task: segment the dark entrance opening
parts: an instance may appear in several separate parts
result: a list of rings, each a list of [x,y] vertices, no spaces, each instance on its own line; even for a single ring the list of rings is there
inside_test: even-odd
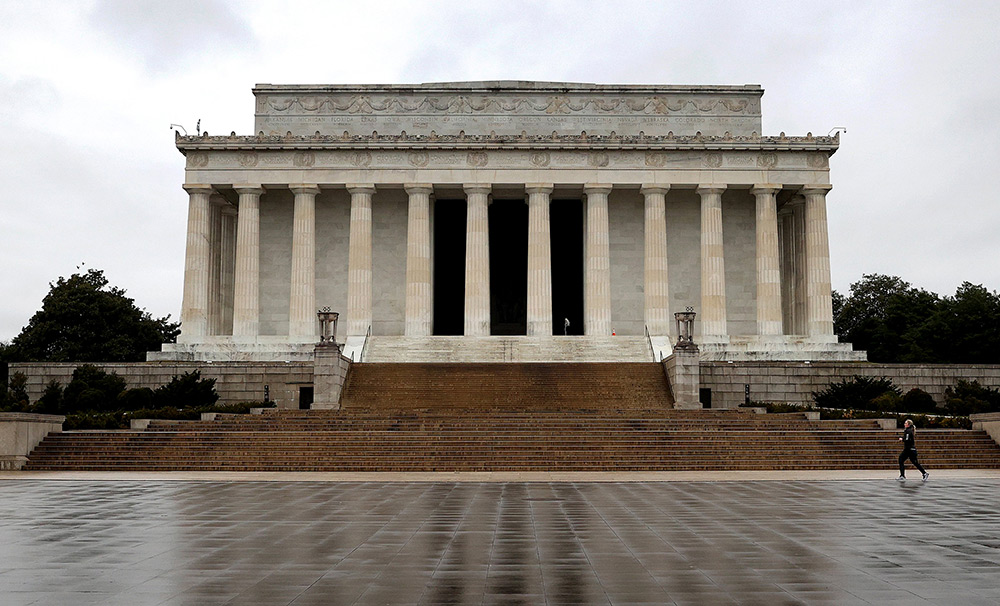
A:
[[[314,386],[299,386],[299,409],[306,410],[310,409],[314,400]]]
[[[711,388],[699,388],[699,399],[702,404],[702,407],[707,409],[712,407],[712,392]]]
[[[583,203],[578,200],[555,200],[550,203],[550,222],[553,328],[554,335],[584,335],[583,317],[584,264],[583,243]],[[568,329],[564,324],[569,319]]]
[[[465,200],[436,200],[434,205],[433,296],[433,335],[463,335],[464,329],[466,226],[467,209]]]
[[[526,335],[528,206],[523,200],[502,200],[493,202],[489,208],[491,335]]]

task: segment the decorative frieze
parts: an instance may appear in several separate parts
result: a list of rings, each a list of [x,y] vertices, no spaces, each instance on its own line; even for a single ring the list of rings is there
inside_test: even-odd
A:
[[[544,169],[608,168],[619,169],[642,169],[802,170],[809,171],[828,171],[828,152],[785,151],[779,152],[753,151],[686,151],[598,150],[582,151],[564,150],[542,151],[498,149],[480,150],[452,150],[390,151],[386,150],[248,151],[192,151],[188,153],[187,166],[188,170],[300,168],[329,169],[449,169],[494,168],[531,170]]]

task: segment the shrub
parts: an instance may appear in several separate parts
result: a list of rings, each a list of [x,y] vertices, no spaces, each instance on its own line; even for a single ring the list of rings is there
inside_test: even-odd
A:
[[[912,388],[902,397],[902,410],[905,412],[919,412],[934,413],[938,411],[937,404],[931,395],[925,391],[918,388]]]
[[[160,408],[169,406],[186,408],[212,405],[220,398],[215,389],[216,379],[201,379],[200,371],[196,370],[179,376],[174,375],[170,382],[158,388],[154,392],[153,402],[155,407]]]
[[[945,390],[945,410],[951,415],[966,415],[978,413],[1000,411],[1000,390],[980,385],[977,381],[968,381],[959,379],[954,388],[950,387]]]
[[[127,411],[152,408],[154,399],[154,391],[147,387],[129,389],[121,393],[118,398],[118,405],[120,409]]]
[[[76,368],[71,381],[64,391],[63,398],[63,411],[67,413],[89,410],[102,411],[112,411],[116,409],[118,396],[125,390],[127,384],[125,379],[114,373],[108,373],[95,366],[86,364]]]
[[[123,422],[123,415],[121,411],[76,411],[66,414],[66,419],[63,426],[64,430],[93,429],[120,429],[127,426],[127,422]]]
[[[839,383],[833,383],[827,389],[811,393],[817,406],[828,408],[869,408],[873,406],[873,401],[887,393],[893,393],[897,399],[902,395],[901,389],[886,378],[874,378],[855,376],[851,379],[844,379]],[[883,400],[882,404],[888,404],[887,400]]]
[[[25,374],[19,371],[11,374],[9,380],[9,384],[5,386],[4,393],[4,401],[0,401],[4,411],[13,412],[25,412],[30,410],[28,397],[26,388],[27,382],[27,378]]]
[[[887,391],[872,399],[869,406],[871,410],[882,412],[902,412],[902,398],[898,392],[892,391]]]
[[[55,380],[51,380],[47,385],[40,399],[36,402],[32,408],[32,412],[44,414],[57,414],[63,409],[63,389],[60,383]]]

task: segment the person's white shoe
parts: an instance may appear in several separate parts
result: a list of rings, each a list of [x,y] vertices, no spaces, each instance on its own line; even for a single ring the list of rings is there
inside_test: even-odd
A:
[[[927,472],[923,472],[922,477],[922,481],[926,482],[927,481],[929,477],[929,473]]]
[[[905,476],[900,476],[896,479],[901,482],[905,481]]]

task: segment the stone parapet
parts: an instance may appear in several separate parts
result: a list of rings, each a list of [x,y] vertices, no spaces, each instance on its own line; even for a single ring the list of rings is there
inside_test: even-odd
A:
[[[0,413],[0,470],[20,470],[27,461],[27,456],[50,432],[61,432],[65,416],[25,413]]]
[[[299,408],[299,387],[313,385],[313,362],[264,362],[242,361],[214,362],[174,362],[98,363],[93,364],[109,372],[114,372],[126,380],[128,388],[148,387],[154,389],[169,382],[173,376],[199,370],[203,379],[216,379],[216,390],[220,396],[219,403],[231,403],[263,401],[266,385],[270,398],[281,408]],[[74,363],[16,363],[10,365],[10,373],[21,372],[28,378],[26,388],[29,398],[33,402],[40,398],[50,380],[58,381],[64,387],[71,381],[73,372],[80,364]]]
[[[955,385],[958,379],[975,380],[986,386],[1000,386],[1000,365],[969,365],[887,364],[841,361],[815,362],[735,361],[723,362],[702,360],[701,365],[701,387],[712,389],[712,407],[736,407],[743,403],[745,385],[749,385],[751,400],[758,402],[785,402],[795,404],[813,404],[812,393],[826,388],[831,384],[857,376],[874,378],[885,377],[891,380],[905,392],[913,388],[919,388],[929,393],[938,404],[944,404],[944,389]]]

